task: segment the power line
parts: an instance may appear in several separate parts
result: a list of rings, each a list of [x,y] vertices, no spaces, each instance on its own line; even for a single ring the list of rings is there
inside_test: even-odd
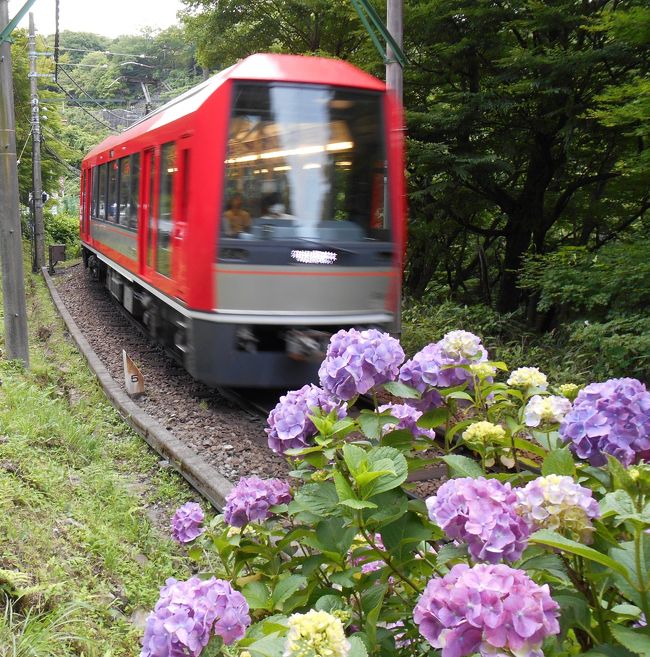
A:
[[[50,129],[43,128],[43,132],[47,133],[49,139],[52,139],[61,145],[65,148],[83,157],[83,154],[75,148],[57,138],[53,133],[48,130]]]
[[[121,120],[124,120],[125,117],[119,115],[105,107],[98,102],[84,89],[79,84],[64,68],[62,71],[67,78],[84,94],[89,98],[94,101],[96,105],[104,111]]]
[[[29,140],[32,135],[33,130],[31,128],[30,131],[26,138],[22,148],[20,154],[17,159],[17,165],[19,165],[21,160],[27,144]]]
[[[98,123],[112,131],[114,130],[109,124],[99,119],[79,103],[77,103],[78,108],[80,109]],[[68,98],[73,102],[77,101],[61,84],[57,82],[57,84]]]
[[[143,54],[125,53],[119,53],[106,50],[106,51],[99,50],[95,49],[88,49],[72,48],[64,47],[60,46],[59,49],[65,51],[76,52],[97,53],[97,52],[102,54],[116,56],[135,57],[143,59],[155,59],[155,56],[148,56]]]
[[[75,167],[64,160],[44,142],[43,147],[45,151],[57,161],[61,164],[65,166],[77,175],[81,173],[81,170]]]

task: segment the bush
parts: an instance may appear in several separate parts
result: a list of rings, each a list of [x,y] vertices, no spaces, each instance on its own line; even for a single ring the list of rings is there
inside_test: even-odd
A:
[[[579,391],[575,385],[553,387],[538,368],[519,368],[505,379],[506,364],[491,361],[476,335],[454,330],[399,367],[404,357],[396,340],[376,332],[341,332],[334,337],[321,371],[325,391],[310,385],[282,398],[269,417],[269,444],[290,461],[292,485],[276,480],[242,479],[228,497],[225,512],[205,526],[195,508],[180,508],[173,523],[177,539],[188,543],[201,575],[179,583],[169,580],[146,626],[143,655],[250,655],[254,657],[355,657],[400,655],[561,657],[578,654],[624,657],[647,654],[650,607],[650,464],[650,393],[638,380],[614,380]],[[447,467],[450,478],[426,501],[413,498],[411,479],[434,462]],[[356,393],[392,394],[395,404],[350,413],[357,399]],[[346,402],[332,397],[332,390],[344,390]]]
[[[46,243],[51,244],[64,244],[68,247],[67,252],[67,257],[76,257],[80,252],[79,227],[79,220],[78,216],[60,213],[55,215],[48,212],[44,216]]]

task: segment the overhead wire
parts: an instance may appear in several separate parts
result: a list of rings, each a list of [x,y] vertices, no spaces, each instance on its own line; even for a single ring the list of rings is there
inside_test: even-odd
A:
[[[61,69],[61,71],[77,88],[99,107],[104,111],[121,120],[125,120],[125,117],[118,114],[112,111],[101,104],[88,93],[65,69]]]
[[[60,50],[64,51],[94,53],[98,52],[102,54],[116,56],[134,57],[144,59],[155,59],[155,56],[148,56],[143,54],[125,53],[119,53],[106,50],[92,49],[85,49],[64,47],[60,47]]]
[[[33,133],[33,128],[32,128],[26,138],[22,148],[20,154],[17,159],[17,165],[19,165],[25,150],[27,144],[29,140]]]
[[[113,132],[113,128],[107,123],[98,118],[88,110],[75,98],[58,82],[57,83],[58,86],[71,101],[76,103],[76,106],[98,123],[107,128]]]

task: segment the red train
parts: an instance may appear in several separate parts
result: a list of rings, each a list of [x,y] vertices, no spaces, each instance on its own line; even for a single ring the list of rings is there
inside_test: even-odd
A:
[[[260,54],[248,58],[179,96],[117,136],[106,138],[82,162],[80,228],[85,264],[158,341],[175,352],[193,377],[213,386],[276,387],[298,386],[314,378],[317,366],[313,359],[330,335],[341,327],[391,326],[397,310],[405,229],[402,121],[399,107],[380,81],[345,62],[312,57]]]

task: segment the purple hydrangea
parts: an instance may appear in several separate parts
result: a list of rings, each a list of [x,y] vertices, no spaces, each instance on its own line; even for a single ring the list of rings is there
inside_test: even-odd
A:
[[[399,342],[386,333],[373,329],[361,331],[351,329],[338,331],[331,339],[325,358],[319,370],[320,383],[325,390],[339,399],[349,400],[360,394],[365,394],[377,385],[398,379],[399,368],[405,357]]]
[[[423,395],[421,400],[408,402],[421,410],[426,410],[442,404],[442,396],[434,388],[448,388],[472,383],[473,377],[472,373],[462,368],[453,366],[483,362],[487,360],[487,352],[476,335],[463,331],[452,331],[444,336],[439,342],[427,345],[400,368],[399,380],[416,389]]]
[[[248,605],[242,594],[234,590],[229,582],[212,578],[205,580],[193,577],[186,581],[178,581],[173,578],[168,579],[165,586],[161,589],[160,597],[147,621],[143,642],[141,657],[198,657],[213,635],[221,636],[227,645],[244,637],[247,627],[251,622]]]
[[[433,647],[442,649],[441,657],[465,657],[477,652],[484,657],[543,657],[541,646],[545,638],[559,633],[559,605],[551,598],[548,585],[539,586],[523,571],[501,564],[496,565],[478,564],[471,568],[465,564],[457,564],[444,577],[431,579],[415,607],[413,617],[421,633]]]
[[[359,555],[360,548],[365,548],[372,553],[372,548],[362,537],[358,537],[359,541],[356,545],[356,550],[357,554],[351,560],[353,565],[357,566],[361,564],[361,572],[365,574],[379,570],[385,566],[385,562],[382,560],[367,561],[367,552],[365,551]],[[374,536],[374,543],[380,550],[385,551],[385,547],[380,533],[376,533]],[[355,547],[354,542],[352,547]]]
[[[180,543],[188,543],[195,539],[206,530],[201,526],[204,520],[204,513],[200,505],[194,502],[189,502],[178,508],[171,520],[172,535],[175,540]]]
[[[230,526],[241,527],[252,521],[263,521],[270,516],[269,510],[272,506],[289,503],[292,499],[289,484],[279,479],[262,479],[256,476],[251,476],[240,480],[227,496],[224,511],[224,519]]]
[[[607,462],[605,454],[610,454],[627,466],[642,460],[650,460],[650,393],[640,381],[630,378],[621,378],[590,384],[579,392],[571,410],[565,417],[560,426],[560,436],[569,443],[572,451],[580,458],[589,460],[592,465],[601,466]]]
[[[486,479],[482,477],[476,479],[468,478],[460,478],[449,480],[440,487],[435,495],[426,500],[429,516],[450,538],[466,543],[470,554],[474,559],[491,563],[496,563],[501,560],[513,561],[519,559],[527,544],[531,529],[526,521],[516,513],[517,496],[508,483],[502,483],[495,479]]]
[[[434,430],[429,430],[418,427],[417,422],[423,414],[423,412],[408,404],[397,404],[389,403],[379,407],[378,412],[383,412],[388,411],[391,416],[399,420],[398,424],[386,424],[383,431],[408,430],[416,437],[426,437],[431,439],[435,439],[436,435]]]
[[[267,420],[268,426],[265,430],[267,434],[269,447],[278,454],[283,454],[289,449],[302,448],[309,445],[309,439],[317,434],[317,430],[310,417],[316,409],[321,409],[325,414],[337,409],[339,420],[346,416],[347,406],[334,400],[323,390],[312,384],[308,384],[298,390],[292,391],[281,397],[278,403],[269,415]]]

